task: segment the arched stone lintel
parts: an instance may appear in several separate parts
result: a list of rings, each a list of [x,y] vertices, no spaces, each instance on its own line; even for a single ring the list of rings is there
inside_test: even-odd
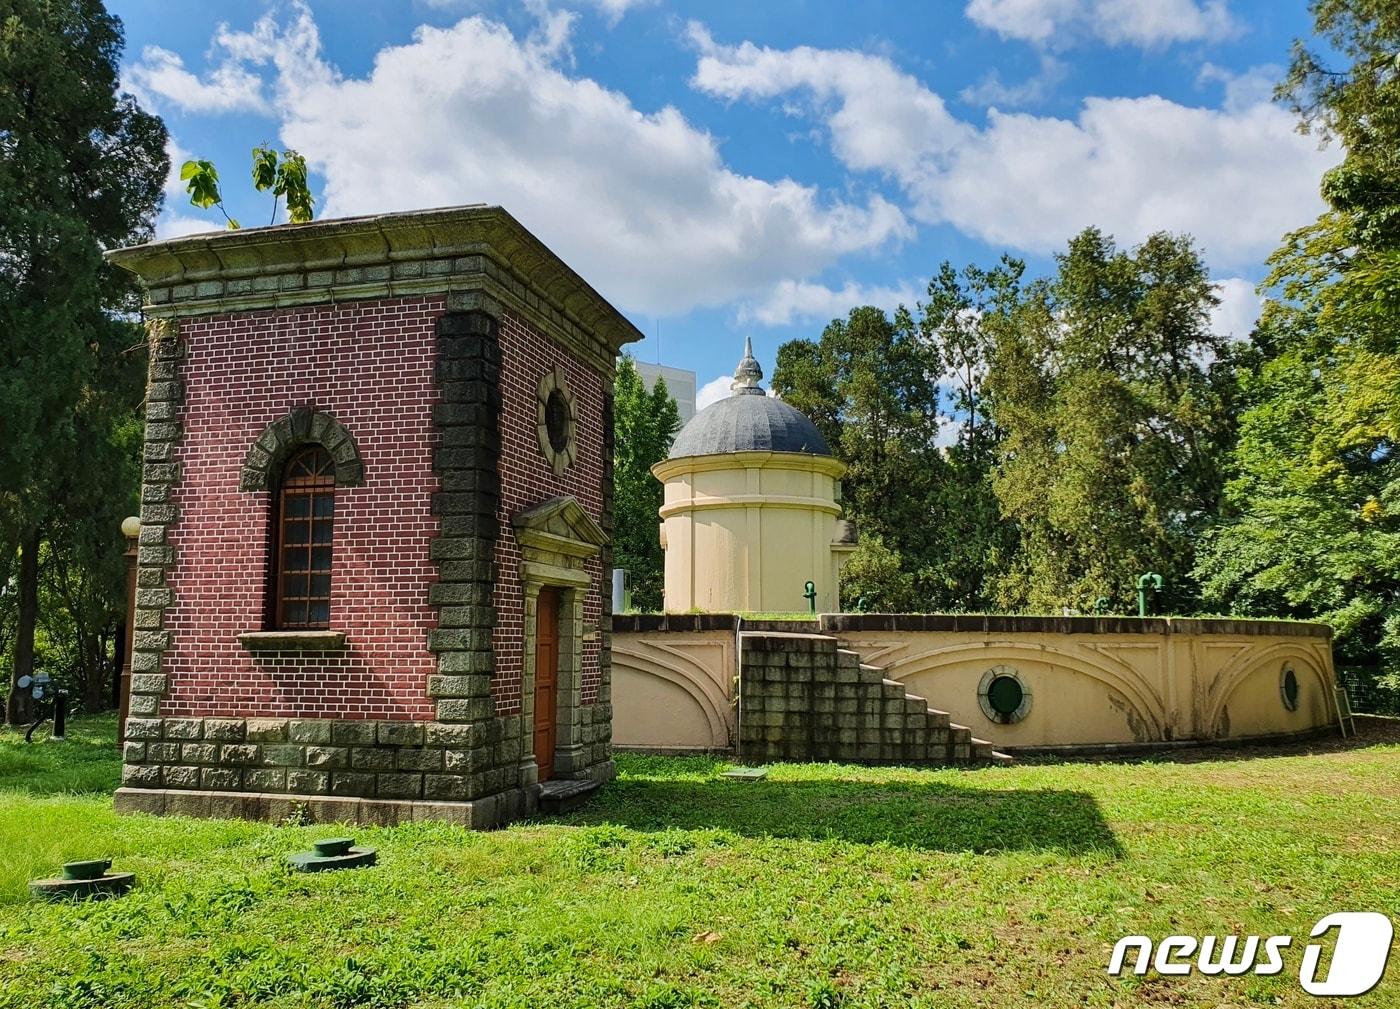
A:
[[[249,449],[240,475],[240,491],[271,491],[275,485],[277,475],[293,452],[309,444],[320,445],[330,454],[335,466],[336,486],[362,486],[364,482],[364,467],[356,444],[349,431],[332,416],[308,406],[298,408],[268,426]]]

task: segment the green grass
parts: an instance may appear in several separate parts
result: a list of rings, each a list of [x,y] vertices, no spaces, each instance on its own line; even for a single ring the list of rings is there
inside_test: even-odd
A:
[[[304,876],[287,873],[281,859],[332,829],[113,815],[109,796],[118,772],[110,719],[80,722],[65,744],[35,743],[0,732],[0,1007],[318,1006],[723,1007],[1328,1005],[1303,994],[1295,976],[1308,929],[1325,912],[1370,909],[1400,918],[1400,749],[1392,743],[1248,759],[1243,751],[1193,763],[1047,764],[958,772],[809,765],[775,766],[762,783],[724,781],[718,760],[620,757],[621,778],[572,817],[477,834],[434,823],[352,832],[381,851],[378,868]],[[1104,971],[1110,948],[1121,935],[1181,933],[1298,935],[1283,977],[1110,979]],[[139,875],[140,886],[122,899],[72,906],[29,902],[25,883],[71,858],[108,856]],[[1347,1006],[1400,1005],[1400,966],[1379,988]]]

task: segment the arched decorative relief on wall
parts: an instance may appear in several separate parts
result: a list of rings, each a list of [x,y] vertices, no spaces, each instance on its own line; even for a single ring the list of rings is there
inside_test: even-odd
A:
[[[874,665],[886,665],[888,657],[907,647],[907,643],[902,641],[885,644],[868,644],[857,642],[843,643],[843,647],[849,647],[861,653],[863,663]],[[896,658],[895,662],[901,661]]]
[[[1300,683],[1312,682],[1320,692],[1325,710],[1332,711],[1336,702],[1331,693],[1332,687],[1327,675],[1325,662],[1320,661],[1314,649],[1284,640],[1260,651],[1250,650],[1219,673],[1212,682],[1208,692],[1206,725],[1211,728],[1218,724],[1231,696],[1242,683],[1263,669],[1274,673],[1269,677],[1270,691],[1277,691],[1277,668],[1285,661],[1292,661]]]
[[[272,491],[288,458],[297,450],[309,444],[321,445],[329,453],[334,463],[336,486],[362,486],[364,482],[364,467],[356,444],[349,431],[329,414],[317,411],[312,405],[298,408],[269,425],[258,437],[247,453],[240,475],[240,491]]]
[[[1014,665],[1019,662],[1036,661],[1091,678],[1123,696],[1134,709],[1138,718],[1146,724],[1161,738],[1168,718],[1161,695],[1134,670],[1120,663],[1096,662],[1085,655],[1074,655],[1038,645],[1023,645],[1012,642],[1000,641],[993,643],[958,643],[910,654],[885,667],[887,676],[902,682],[916,675],[970,662],[1007,663]],[[936,697],[930,697],[930,703],[936,703]]]
[[[683,647],[657,645],[649,642],[640,642],[641,647],[630,647],[614,639],[612,658],[614,677],[621,668],[644,676],[651,676],[680,689],[693,701],[706,718],[713,745],[720,747],[728,745],[731,733],[729,714],[731,710],[730,697],[719,694],[720,686],[710,673],[706,663]],[[720,662],[724,661],[723,648],[709,646],[720,651]]]
[[[1165,639],[1150,637],[1140,641],[1117,641],[1109,642],[1087,641],[1080,644],[1086,651],[1101,656],[1110,663],[1118,665],[1139,677],[1144,684],[1152,683],[1152,690],[1160,687],[1148,677],[1155,675],[1160,679],[1160,672],[1165,669],[1169,651],[1169,647]],[[1134,658],[1141,660],[1135,663]]]

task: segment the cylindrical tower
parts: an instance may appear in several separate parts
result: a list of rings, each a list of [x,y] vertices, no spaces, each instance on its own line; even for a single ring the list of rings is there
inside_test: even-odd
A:
[[[665,550],[665,608],[673,612],[792,612],[809,610],[804,585],[813,581],[818,611],[839,612],[838,570],[855,545],[851,525],[840,518],[839,481],[845,470],[811,420],[793,407],[766,394],[759,384],[763,374],[747,340],[744,357],[736,368],[731,395],[699,412],[679,433],[667,458],[651,469],[665,487],[660,536]]]

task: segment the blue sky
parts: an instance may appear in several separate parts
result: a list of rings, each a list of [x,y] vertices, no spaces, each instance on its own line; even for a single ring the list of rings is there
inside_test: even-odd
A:
[[[123,84],[167,119],[174,158],[207,157],[221,167],[230,210],[246,225],[264,222],[271,206],[246,183],[249,150],[263,141],[297,148],[309,159],[320,217],[476,202],[502,203],[650,335],[633,353],[697,372],[701,386],[730,372],[748,335],[766,369],[783,340],[812,335],[854,304],[913,304],[940,261],[990,263],[1006,250],[1043,272],[1072,233],[1094,223],[1129,245],[1160,229],[1190,232],[1200,243],[1225,301],[1215,318],[1220,331],[1245,337],[1259,304],[1252,290],[1278,237],[1317,215],[1317,179],[1340,155],[1295,132],[1292,117],[1268,101],[1293,39],[1310,33],[1304,0],[927,0],[921,3],[672,3],[665,0],[406,0],[399,2],[252,0],[172,6],[165,0],[112,1],[128,32]],[[216,215],[191,208],[173,180],[159,231],[168,236],[219,227]]]

